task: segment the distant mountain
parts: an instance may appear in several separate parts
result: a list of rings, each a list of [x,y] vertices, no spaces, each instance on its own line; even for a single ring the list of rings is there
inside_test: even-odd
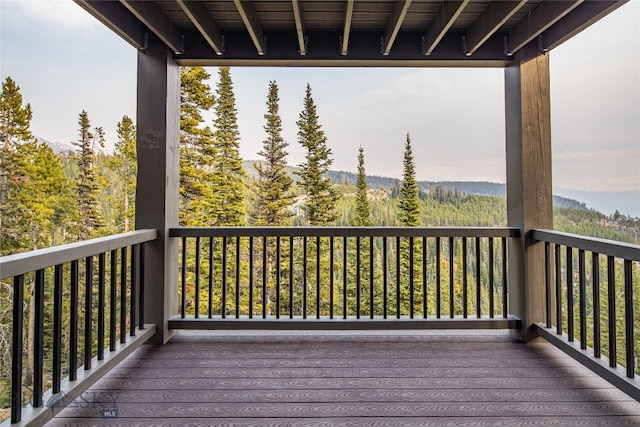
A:
[[[54,152],[58,154],[65,154],[71,151],[75,151],[75,148],[69,144],[46,140],[46,139],[40,137],[36,137],[39,143],[45,143],[50,147],[51,147]]]

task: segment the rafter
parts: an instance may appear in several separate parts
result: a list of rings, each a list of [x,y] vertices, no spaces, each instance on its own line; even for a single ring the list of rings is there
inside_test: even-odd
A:
[[[139,23],[139,20],[117,1],[91,0],[73,0],[80,6],[121,37],[137,49],[145,49],[145,33],[146,29]]]
[[[343,56],[348,55],[348,47],[350,34],[352,17],[353,13],[354,3],[355,0],[348,0],[347,5],[344,24],[343,34],[341,44],[340,51]]]
[[[460,14],[471,0],[463,0],[461,1],[444,1],[441,12],[437,14],[436,18],[429,29],[423,43],[423,55],[431,55],[433,51]]]
[[[258,54],[261,55],[266,55],[266,45],[262,28],[258,20],[253,6],[249,0],[234,0],[235,5],[255,46]]]
[[[393,44],[399,31],[411,3],[411,0],[405,0],[401,2],[395,2],[393,13],[387,25],[382,45],[382,49],[381,51],[384,56],[389,55]]]
[[[121,3],[159,38],[176,54],[182,53],[183,49],[181,45],[181,39],[179,31],[177,27],[162,11],[155,3],[143,1],[120,0]]]
[[[469,28],[467,36],[467,46],[466,55],[470,56],[523,6],[527,3],[527,0],[520,0],[518,1],[508,1],[494,2],[490,4],[475,23]]]
[[[551,1],[543,2],[515,27],[511,30],[506,49],[508,55],[512,55],[547,29],[582,3],[585,0],[575,0],[573,1]]]
[[[292,4],[295,22],[298,40],[299,47],[299,51],[300,55],[306,55],[307,51],[306,46],[306,39],[300,4],[299,0],[292,0]]]
[[[224,51],[223,39],[220,33],[220,30],[210,14],[202,3],[197,1],[175,0],[215,52],[218,55],[222,55]]]
[[[590,1],[574,9],[562,19],[561,25],[555,26],[545,31],[542,35],[545,49],[552,49],[556,47],[596,22],[629,1],[625,0],[612,1],[608,0],[599,0],[595,1]],[[587,5],[590,7],[583,7]]]

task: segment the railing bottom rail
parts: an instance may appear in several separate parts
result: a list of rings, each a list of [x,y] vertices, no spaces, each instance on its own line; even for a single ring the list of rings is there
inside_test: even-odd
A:
[[[465,318],[461,316],[452,318],[412,318],[407,317],[395,318],[387,318],[379,317],[358,319],[354,316],[346,319],[325,317],[305,319],[301,317],[287,318],[278,318],[274,317],[257,319],[246,316],[237,318],[223,318],[219,317],[209,318],[196,318],[192,316],[183,317],[175,316],[168,321],[170,329],[226,330],[398,330],[403,329],[442,330],[495,329],[521,329],[521,320],[514,316],[510,315],[506,318],[491,317],[473,318]]]
[[[610,367],[608,358],[603,356],[599,358],[593,358],[593,349],[581,349],[579,341],[569,341],[566,334],[558,335],[555,328],[547,328],[544,323],[533,324],[534,331],[541,337],[610,383],[633,398],[640,402],[640,379],[626,377],[626,369],[619,366],[614,367]]]

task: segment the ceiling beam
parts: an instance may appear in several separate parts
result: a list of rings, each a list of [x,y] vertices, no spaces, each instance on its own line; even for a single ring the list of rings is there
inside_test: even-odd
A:
[[[517,1],[505,1],[491,2],[475,23],[468,30],[466,41],[466,55],[470,56],[490,37],[498,30],[523,6],[527,3],[527,0],[521,0]]]
[[[80,6],[134,47],[138,49],[145,49],[145,34],[146,30],[139,20],[117,1],[91,0],[73,0]]]
[[[257,18],[254,7],[249,0],[234,0],[235,5],[255,46],[258,54],[261,55],[266,55],[266,45],[262,28]]]
[[[436,18],[431,25],[423,42],[423,55],[431,55],[438,44],[463,10],[466,7],[470,0],[464,0],[460,1],[446,1],[443,3],[441,12],[437,14]]]
[[[179,31],[177,27],[162,11],[154,2],[140,1],[120,0],[121,3],[171,49],[174,53],[179,54],[184,50],[181,44],[181,39]]]
[[[354,2],[356,0],[348,0],[347,5],[344,24],[343,34],[341,42],[341,49],[340,51],[341,55],[346,56],[348,53],[348,47],[351,27],[351,23],[353,14]]]
[[[556,47],[596,22],[630,0],[623,0],[614,1],[606,0],[594,0],[583,4],[573,10],[563,18],[559,23],[560,25],[554,26],[545,31],[542,35],[544,48],[550,50]],[[583,7],[588,5],[590,7]]]
[[[299,0],[292,0],[292,4],[295,22],[298,40],[299,50],[300,55],[306,55],[307,51],[306,46],[306,39],[300,4]]]
[[[576,0],[572,1],[549,1],[543,2],[517,25],[511,31],[508,40],[506,50],[507,55],[512,55],[550,27],[581,4],[585,0]]]
[[[218,56],[224,54],[224,47],[223,38],[217,25],[209,12],[201,2],[181,0],[175,0],[178,4],[215,52]]]
[[[411,0],[404,0],[395,2],[393,12],[389,21],[387,24],[385,34],[382,43],[381,53],[386,56],[390,53],[393,44],[399,31],[411,3]]]

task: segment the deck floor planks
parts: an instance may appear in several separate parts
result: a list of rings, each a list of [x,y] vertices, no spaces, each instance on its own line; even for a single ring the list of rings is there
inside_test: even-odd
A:
[[[87,392],[85,401],[78,401],[62,411],[48,425],[55,426],[70,425],[237,425],[276,426],[321,425],[370,426],[549,425],[640,425],[640,404],[548,344],[521,344],[506,334],[409,332],[365,333],[361,332],[181,332],[165,346],[145,346],[135,352]],[[118,418],[102,419],[98,408],[111,406],[114,399]]]

